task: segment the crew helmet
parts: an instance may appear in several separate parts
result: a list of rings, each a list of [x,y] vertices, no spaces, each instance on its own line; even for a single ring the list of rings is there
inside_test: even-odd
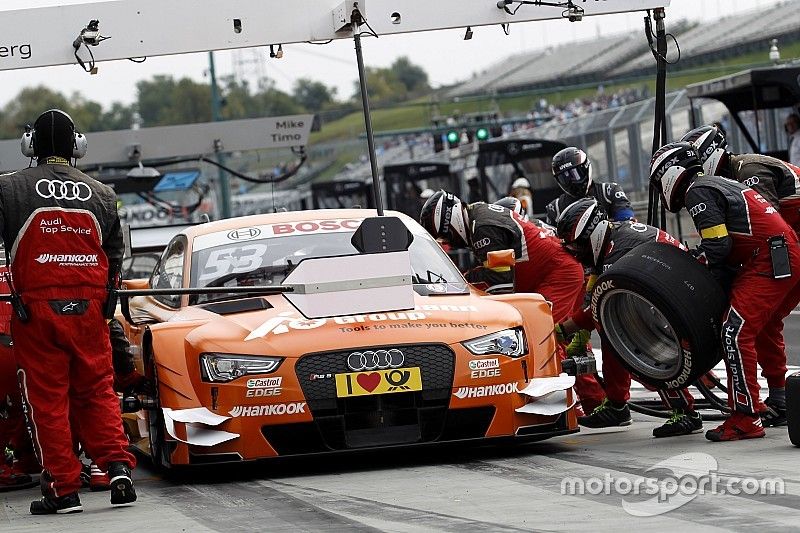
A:
[[[684,207],[684,198],[686,190],[694,177],[703,172],[703,167],[694,145],[687,142],[674,142],[662,146],[653,156],[650,166],[650,181],[660,190],[665,206],[670,212],[677,213]]]
[[[584,264],[594,266],[599,263],[601,254],[610,237],[610,226],[607,215],[594,198],[583,198],[571,204],[563,210],[556,222],[556,232],[564,247],[574,255]]]
[[[697,151],[704,170],[704,173],[708,175],[721,175],[722,170],[729,160],[729,155],[727,141],[725,135],[717,126],[711,125],[706,125],[690,131],[684,135],[681,141],[691,143]]]
[[[575,147],[569,147],[560,151],[553,157],[552,164],[552,171],[556,181],[561,189],[569,195],[578,198],[582,198],[587,196],[592,182],[592,171],[591,162],[586,153],[582,150]]]
[[[455,247],[469,247],[468,230],[466,216],[464,212],[463,204],[459,198],[454,195],[443,190],[438,190],[423,205],[420,216],[420,223],[434,238],[443,239]]]

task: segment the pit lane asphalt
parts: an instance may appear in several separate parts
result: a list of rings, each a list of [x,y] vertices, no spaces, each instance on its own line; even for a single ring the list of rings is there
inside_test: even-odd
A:
[[[636,414],[631,428],[611,433],[582,433],[533,444],[517,446],[458,447],[399,450],[273,461],[254,466],[218,468],[167,478],[155,473],[144,459],[135,473],[139,500],[133,507],[111,509],[107,493],[83,493],[84,513],[74,515],[35,517],[28,514],[29,501],[37,496],[38,489],[0,494],[0,531],[7,532],[199,532],[306,531],[310,532],[373,531],[517,532],[522,531],[621,531],[632,528],[656,531],[751,531],[755,528],[793,530],[800,521],[800,450],[790,445],[785,428],[769,428],[767,438],[733,443],[710,443],[700,434],[656,441],[649,436],[657,421]],[[785,495],[743,496],[705,494],[664,515],[643,518],[631,516],[622,508],[622,495],[562,495],[561,486],[564,477],[634,478],[656,475],[647,470],[665,458],[693,452],[711,455],[717,462],[720,477],[783,478]]]
[[[652,531],[751,531],[758,529],[796,530],[800,520],[800,449],[791,446],[785,428],[767,428],[767,438],[733,443],[709,443],[702,434],[654,441],[650,431],[662,422],[636,413],[632,427],[611,433],[581,433],[533,444],[514,446],[454,446],[275,460],[255,465],[205,469],[165,478],[143,458],[135,472],[139,501],[131,507],[111,509],[107,493],[82,493],[83,514],[37,517],[28,514],[29,501],[38,497],[38,488],[0,494],[0,532],[40,533],[53,531],[106,533],[303,531],[314,532],[363,531],[417,532],[620,531],[645,528]],[[621,494],[563,495],[561,489],[564,477],[634,479],[644,476],[659,478],[661,471],[649,469],[667,458],[690,453],[709,454],[717,463],[721,478],[782,478],[786,494],[757,496],[704,494],[675,510],[653,517],[634,517],[623,509]],[[786,321],[787,351],[791,365],[800,363],[800,315],[794,315]],[[640,501],[642,497],[624,496],[627,501]],[[705,422],[705,430],[717,424]]]

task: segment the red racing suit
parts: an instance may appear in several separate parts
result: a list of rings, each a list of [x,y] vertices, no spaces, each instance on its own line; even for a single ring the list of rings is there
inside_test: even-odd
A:
[[[0,302],[0,451],[8,445],[15,450],[16,457],[28,463],[33,463],[31,444],[25,427],[20,390],[16,377],[17,367],[11,343],[11,321],[12,311],[11,304],[7,302]],[[7,281],[8,271],[4,263],[4,258],[0,258],[3,265],[0,269],[0,292],[6,294],[10,291]],[[24,457],[26,453],[30,454],[30,458]]]
[[[554,322],[559,323],[566,319],[582,306],[584,293],[583,289],[584,271],[580,263],[564,249],[552,230],[524,220],[516,213],[497,205],[481,203],[475,203],[467,207],[473,252],[484,265],[468,274],[469,282],[485,282],[491,289],[504,286],[513,287],[514,292],[529,292],[542,294],[551,304]],[[577,376],[576,389],[585,410],[589,410],[601,402],[605,394],[593,375],[584,375]],[[510,269],[490,270],[486,263],[488,252],[513,249],[517,260],[513,274]],[[563,349],[562,358],[566,355]]]
[[[783,345],[782,334],[767,326],[782,321],[800,301],[800,248],[796,234],[778,212],[761,194],[736,181],[716,176],[700,176],[687,188],[685,204],[702,239],[697,252],[700,260],[711,268],[712,273],[727,266],[739,268],[730,292],[730,305],[724,317],[721,340],[729,375],[729,405],[737,412],[752,415],[765,409],[760,399],[757,377],[757,354]],[[782,235],[786,240],[792,276],[780,279],[774,279],[768,239]],[[761,360],[765,375],[785,374],[786,362],[785,352],[781,350],[779,355],[769,362]]]
[[[760,194],[776,208],[784,219],[796,232],[800,232],[800,168],[775,158],[757,154],[730,155],[728,164],[723,170],[724,175],[750,187]],[[758,350],[758,362],[762,369],[762,373],[771,388],[781,388],[785,386],[787,370],[783,334],[783,320],[774,317],[765,327],[757,342]]]
[[[596,265],[591,265],[596,275],[600,275],[616,262],[638,246],[650,242],[668,243],[686,250],[675,238],[660,229],[644,224],[627,221],[609,224],[610,237],[604,247]],[[626,403],[630,398],[631,375],[620,363],[618,353],[606,342],[601,342],[603,369],[604,387],[607,398],[614,404]],[[663,403],[670,408],[693,410],[694,397],[685,388],[679,391],[658,391]],[[580,329],[591,330],[597,327],[593,319],[590,306],[586,306],[571,317]]]
[[[87,451],[102,470],[107,470],[109,462],[118,461],[134,467],[135,459],[127,450],[127,440],[123,432],[119,403],[113,389],[111,350],[104,310],[111,279],[118,270],[123,251],[121,230],[113,191],[70,166],[61,158],[48,158],[38,166],[0,177],[0,231],[8,249],[13,289],[26,307],[27,321],[17,311],[12,317],[12,332],[19,379],[33,444],[46,475],[41,489],[46,496],[62,496],[80,489],[80,464],[74,453],[69,421],[71,412],[85,438],[83,443]]]

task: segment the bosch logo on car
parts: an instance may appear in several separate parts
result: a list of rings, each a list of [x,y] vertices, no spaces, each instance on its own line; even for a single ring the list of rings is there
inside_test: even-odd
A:
[[[354,352],[349,355],[347,359],[347,364],[350,369],[357,372],[367,370],[380,370],[401,367],[405,361],[403,352],[397,349],[391,349],[389,350],[382,350],[358,352]]]
[[[38,195],[43,198],[47,199],[80,201],[84,202],[92,198],[92,190],[86,183],[70,181],[65,181],[41,179],[36,184],[35,189]]]

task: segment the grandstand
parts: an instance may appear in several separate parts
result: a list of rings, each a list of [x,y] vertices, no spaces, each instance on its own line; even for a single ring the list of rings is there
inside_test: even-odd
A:
[[[800,39],[800,1],[793,0],[767,10],[761,9],[748,11],[738,15],[723,18],[716,22],[699,25],[684,32],[675,33],[681,48],[680,67],[685,68],[736,55],[740,55],[755,50],[767,51],[770,39],[777,38],[785,41]],[[647,69],[652,69],[653,59],[649,51],[627,63],[620,65],[610,73],[611,77],[640,72]]]
[[[472,79],[450,90],[448,94],[453,97],[497,92],[504,93],[590,82],[602,82],[609,79],[633,76],[652,71],[655,62],[641,32],[598,38],[556,46],[546,50],[514,55],[492,66]],[[680,68],[686,68],[757,50],[767,51],[770,40],[776,38],[784,42],[800,40],[800,0],[790,0],[768,9],[761,8],[693,27],[682,21],[668,25],[668,30],[676,36],[681,48]]]

